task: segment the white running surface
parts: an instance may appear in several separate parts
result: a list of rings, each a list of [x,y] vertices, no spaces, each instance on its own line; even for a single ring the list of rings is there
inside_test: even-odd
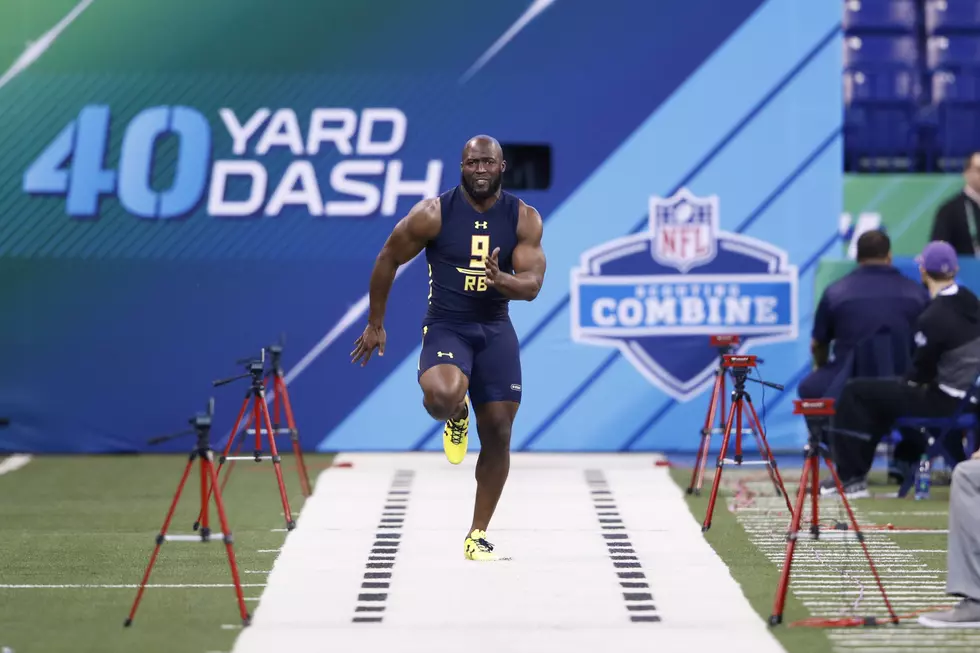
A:
[[[325,470],[303,508],[297,528],[289,533],[251,620],[235,642],[234,653],[357,651],[447,653],[474,649],[512,653],[636,652],[657,653],[712,651],[766,653],[784,650],[752,609],[726,567],[703,538],[699,524],[655,454],[513,454],[509,480],[487,535],[504,561],[474,562],[463,559],[463,542],[472,514],[476,454],[471,453],[461,466],[451,466],[441,453],[340,455],[336,462],[352,465]]]

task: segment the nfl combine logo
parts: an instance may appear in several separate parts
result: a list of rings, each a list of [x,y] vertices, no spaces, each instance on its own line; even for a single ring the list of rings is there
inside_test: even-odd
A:
[[[712,381],[718,353],[708,346],[708,336],[718,334],[741,335],[740,354],[754,345],[793,340],[797,338],[797,267],[789,264],[785,251],[761,240],[720,230],[719,197],[697,197],[684,188],[670,198],[651,197],[649,205],[649,231],[610,241],[581,254],[581,266],[571,272],[571,336],[577,343],[618,348],[626,359],[652,383],[677,400],[687,400],[703,391]]]
[[[662,265],[674,267],[684,274],[694,267],[708,262],[716,256],[716,241],[714,235],[717,230],[718,206],[718,196],[712,196],[700,201],[689,194],[685,188],[667,203],[656,197],[650,197],[651,231],[656,234],[652,249],[653,258]]]

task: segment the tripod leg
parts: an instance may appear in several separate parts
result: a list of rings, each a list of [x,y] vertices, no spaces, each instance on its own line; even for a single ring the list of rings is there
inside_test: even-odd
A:
[[[743,431],[743,415],[744,403],[740,397],[733,405],[736,409],[736,426],[737,430],[735,434],[735,451],[734,460],[737,465],[741,465],[743,461],[742,439]]]
[[[129,615],[123,625],[127,627],[131,625],[142,597],[153,567],[157,558],[177,505],[190,472],[197,452],[191,454],[186,464],[171,504],[159,533],[156,538],[156,544],[141,582]]]
[[[765,443],[763,430],[757,416],[754,412],[754,407],[751,402],[751,397],[746,395],[748,401],[753,410],[750,410],[750,418],[749,427],[752,432],[757,444],[758,449],[761,455],[767,463],[767,471],[775,489],[776,495],[781,497],[788,496],[781,484],[781,479],[777,476],[776,465],[776,461],[774,456],[767,454],[768,449]]]
[[[725,425],[724,421],[727,413],[726,410],[726,403],[727,389],[726,385],[727,369],[723,367],[722,368],[719,396],[720,409],[719,418],[719,427],[724,429]]]
[[[250,625],[250,618],[245,603],[233,547],[233,540],[226,514],[220,490],[217,486],[218,479],[211,457],[211,453],[209,450],[204,457],[204,465],[210,473],[217,510],[228,557],[241,617],[245,626]]]
[[[761,422],[755,409],[750,396],[746,394],[749,411],[758,433],[764,447],[764,454],[775,477],[777,485],[776,489],[780,492],[786,503],[788,510],[792,513],[793,507],[778,469],[775,457],[770,448],[765,434],[761,428]]]
[[[211,481],[206,462],[202,456],[200,462],[200,485],[201,505],[199,515],[199,527],[203,537],[206,539],[210,534],[209,521],[209,513],[208,496],[210,489],[210,481]]]
[[[256,404],[259,406],[266,425],[268,429],[270,449],[283,506],[287,529],[291,530],[295,528],[295,522],[292,518],[291,512],[283,479],[281,468],[280,459],[273,434],[268,407],[263,399]]]
[[[282,407],[281,402],[281,396],[279,390],[279,383],[280,379],[278,375],[278,370],[273,373],[273,389],[274,393],[273,400],[275,414],[275,418],[273,421],[273,425],[277,430],[281,424],[281,411]],[[268,393],[269,389],[266,385],[266,392]]]
[[[734,402],[731,406],[722,442],[721,449],[717,461],[716,470],[705,518],[702,527],[702,532],[706,531],[710,528],[713,512],[717,498],[724,466],[724,459],[727,452],[731,432],[736,410],[736,405]]]
[[[241,427],[242,431],[237,438],[237,443],[232,453],[233,456],[239,456],[246,437],[246,432],[251,422],[251,416],[246,414],[245,420]],[[229,480],[232,472],[238,460],[229,460],[225,473],[220,485],[221,490],[224,491]]]
[[[767,462],[767,471],[775,489],[777,496],[783,496],[776,476],[774,472],[773,465],[775,461],[767,458],[765,452],[766,450],[761,435],[761,427],[750,420],[749,428],[753,435],[760,453]]]
[[[783,568],[777,590],[772,613],[769,620],[770,626],[775,626],[782,622],[782,617],[795,550],[806,492],[806,483],[809,476],[817,477],[818,462],[815,453],[810,453],[804,464],[800,485],[796,501],[796,509],[792,510],[792,516]]]
[[[262,421],[263,411],[267,409],[263,390],[263,393],[255,398],[253,405],[253,420],[255,424],[255,443],[254,454],[256,461],[260,460],[262,451],[261,436],[261,429],[267,425]],[[272,436],[271,423],[268,427],[270,437]]]
[[[281,396],[283,406],[285,410],[286,417],[300,478],[301,488],[304,497],[309,497],[311,493],[311,489],[308,474],[299,440],[298,430],[295,422],[286,384],[282,376],[278,374],[275,376],[276,387],[275,395],[278,402]]]
[[[249,399],[251,395],[251,391],[247,392],[238,415],[227,442],[216,471],[216,475],[220,476],[222,465],[230,450],[233,442],[247,410]],[[207,505],[210,501],[212,489],[209,488],[207,498],[202,506],[202,510],[193,526],[193,530],[197,530],[203,516],[203,512]]]
[[[891,623],[898,623],[899,620],[892,607],[888,599],[883,585],[869,551],[862,532],[860,530],[855,516],[848,500],[845,494],[843,486],[830,458],[824,458],[824,462],[830,471],[834,480],[836,488],[845,508],[852,527],[865,555],[871,572],[875,580],[887,609],[891,618]]]
[[[239,456],[247,435],[247,430],[253,422],[253,415],[248,414],[246,409],[242,419],[244,420],[241,425],[241,433],[237,437],[237,441],[233,452],[233,456]],[[227,464],[227,469],[220,485],[222,491],[224,491],[230,478],[230,476],[238,460],[230,460]],[[230,437],[235,438],[235,430]],[[227,448],[224,455],[227,456]]]
[[[717,415],[718,419],[719,430],[724,433],[726,416],[725,399],[727,395],[726,386],[726,370],[722,366],[721,370],[718,395],[718,411]],[[698,478],[695,492],[699,495],[702,488],[708,455],[709,454],[710,436],[709,437],[709,442],[705,449],[698,474]],[[714,415],[712,415],[712,424],[714,420]],[[713,423],[711,428],[713,429]]]
[[[814,451],[814,462],[810,480],[811,510],[811,532],[814,537],[819,537],[820,527],[819,497],[820,469],[819,462],[817,462],[818,457],[818,453]],[[800,492],[805,491],[806,485],[801,484]]]
[[[723,367],[716,371],[716,377],[713,387],[701,440],[687,493],[699,494],[701,483],[708,453],[715,415],[720,387],[723,382]]]

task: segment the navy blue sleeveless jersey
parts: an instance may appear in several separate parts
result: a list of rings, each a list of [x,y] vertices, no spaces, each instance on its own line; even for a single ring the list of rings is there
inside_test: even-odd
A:
[[[437,237],[428,243],[425,251],[429,272],[429,291],[426,324],[440,321],[459,322],[489,322],[509,317],[508,299],[494,288],[487,286],[484,260],[499,246],[498,261],[501,271],[512,272],[512,255],[517,242],[517,231],[520,201],[517,197],[504,191],[491,208],[483,213],[478,212],[466,199],[460,186],[441,194],[441,230]]]

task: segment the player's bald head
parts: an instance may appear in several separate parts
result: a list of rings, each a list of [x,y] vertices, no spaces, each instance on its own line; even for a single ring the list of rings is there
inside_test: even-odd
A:
[[[461,165],[461,180],[464,188],[470,196],[477,200],[484,200],[498,193],[502,183],[502,174],[506,167],[503,157],[501,145],[495,139],[486,135],[478,135],[468,140],[463,149]]]
[[[462,160],[464,161],[471,157],[484,158],[488,155],[499,161],[503,159],[502,149],[498,141],[493,137],[486,135],[477,135],[468,140],[463,149],[462,156]]]

